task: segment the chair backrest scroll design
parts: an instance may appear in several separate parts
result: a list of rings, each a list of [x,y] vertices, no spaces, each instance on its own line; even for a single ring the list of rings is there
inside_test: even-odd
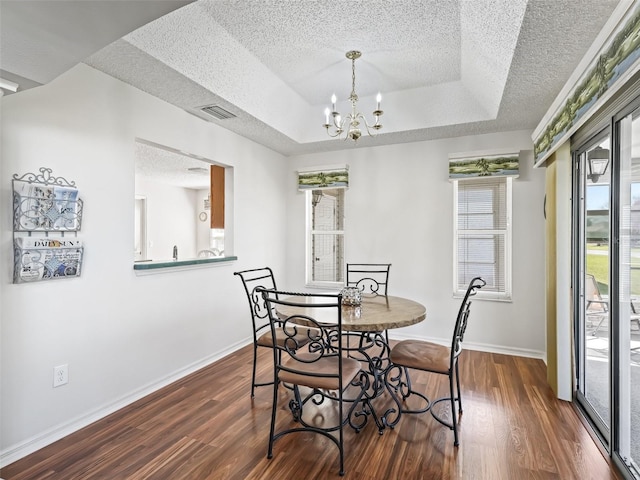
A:
[[[480,277],[475,277],[470,282],[464,296],[456,319],[451,348],[451,366],[462,350],[462,344],[466,330],[472,301],[471,297],[475,295],[479,289],[485,286],[486,282]]]
[[[239,276],[242,280],[249,304],[254,333],[254,341],[256,336],[256,333],[269,325],[269,314],[267,305],[259,290],[264,289],[275,290],[277,287],[273,272],[268,266],[263,268],[253,269],[236,272],[233,274]]]
[[[302,363],[313,364],[321,358],[342,355],[342,345],[340,341],[340,331],[342,322],[341,311],[342,296],[333,294],[314,294],[286,292],[274,290],[258,289],[259,293],[266,303],[274,339],[274,359],[278,369],[296,373],[295,368],[288,367],[277,351],[285,352],[292,358]],[[339,370],[334,372],[320,372],[313,374],[307,371],[303,374],[320,377],[341,378],[341,363],[338,362]],[[285,336],[284,341],[275,342],[275,328],[278,323]],[[324,319],[331,317],[333,321],[329,324],[318,320],[318,316]],[[306,340],[300,343],[301,336]]]
[[[389,273],[391,264],[361,264],[347,263],[346,287],[354,286],[358,288],[362,293],[378,295],[387,295]]]

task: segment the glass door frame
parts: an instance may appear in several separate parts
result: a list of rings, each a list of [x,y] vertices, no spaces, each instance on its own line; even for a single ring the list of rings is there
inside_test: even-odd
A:
[[[631,473],[631,466],[620,456],[622,422],[620,405],[622,401],[621,384],[621,329],[624,322],[620,322],[621,314],[620,299],[622,298],[619,284],[620,270],[620,241],[621,237],[620,226],[621,211],[622,207],[620,203],[622,183],[621,172],[621,122],[629,116],[635,113],[640,114],[640,96],[619,110],[613,117],[611,123],[611,192],[612,210],[616,209],[612,219],[611,229],[615,236],[615,247],[612,251],[611,264],[616,266],[610,269],[610,278],[617,278],[612,284],[610,299],[615,298],[615,302],[610,301],[610,316],[616,320],[611,322],[611,343],[612,347],[611,364],[611,404],[617,408],[612,408],[611,429],[611,445],[610,454],[614,462],[626,478],[638,478],[640,473],[634,470],[636,477]],[[639,459],[634,459],[636,463]]]
[[[585,306],[586,248],[586,209],[587,167],[585,158],[585,153],[608,137],[612,142],[611,128],[609,125],[581,144],[572,154],[573,169],[572,202],[573,223],[572,230],[572,269],[574,293],[574,322],[575,368],[574,379],[575,383],[574,398],[577,404],[582,410],[592,425],[594,431],[606,449],[610,451],[612,430],[603,420],[582,392],[580,387],[585,388],[586,341],[585,328],[586,323]],[[609,194],[609,285],[611,289],[612,265],[612,222],[613,218],[612,201],[612,186],[610,183]],[[611,348],[609,348],[608,364],[609,368],[609,391],[611,394],[612,363]],[[609,290],[609,323],[612,324],[611,300],[613,291]],[[609,425],[612,425],[612,398],[609,394]],[[612,179],[613,184],[613,171],[611,171]],[[611,346],[611,335],[609,341]]]

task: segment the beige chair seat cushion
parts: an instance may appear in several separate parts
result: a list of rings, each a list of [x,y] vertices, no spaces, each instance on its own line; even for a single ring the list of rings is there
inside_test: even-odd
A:
[[[429,342],[417,340],[406,340],[398,343],[392,348],[390,356],[391,362],[396,365],[444,374],[448,374],[450,365],[450,348]]]
[[[297,332],[293,338],[298,342],[299,346],[307,344],[310,340],[309,336],[313,337],[318,335],[318,331],[315,329],[304,327],[299,327]],[[257,344],[266,347],[273,347],[273,341],[271,331],[268,331],[257,338]],[[289,338],[281,328],[275,328],[276,337],[276,341],[279,346],[283,346],[286,339]]]
[[[338,368],[339,356],[318,358],[318,356],[308,353],[300,353],[297,357],[303,360],[317,360],[310,363],[299,361],[292,357],[283,362],[283,366],[297,371],[297,373],[281,370],[279,374],[279,380],[288,384],[294,384],[314,388],[328,390],[339,390]],[[361,369],[360,363],[354,359],[342,357],[342,384],[344,389],[352,381]],[[331,377],[312,376],[312,374],[335,375]]]

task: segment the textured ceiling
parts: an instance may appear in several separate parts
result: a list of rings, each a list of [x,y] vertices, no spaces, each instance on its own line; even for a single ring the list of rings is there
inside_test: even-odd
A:
[[[203,4],[208,14],[240,44],[303,98],[313,104],[325,104],[332,89],[339,88],[344,99],[349,93],[350,65],[344,56],[346,51],[356,48],[365,52],[365,56],[357,62],[358,80],[358,94],[363,95],[374,95],[379,91],[398,91],[460,80],[461,27],[460,22],[460,3],[434,0],[426,9],[423,1],[377,1],[364,2],[291,2],[276,4],[272,2],[246,2],[240,3],[214,2]]]
[[[198,0],[135,31],[88,58],[86,63],[201,117],[197,107],[216,103],[235,114],[238,118],[213,121],[286,155],[349,148],[345,142],[329,138],[322,127],[324,110],[334,92],[338,97],[338,110],[346,113],[351,85],[351,62],[344,57],[347,50],[358,49],[364,54],[356,63],[356,91],[360,98],[357,108],[370,118],[375,106],[375,94],[382,92],[383,128],[375,138],[362,137],[359,145],[379,145],[535,127],[602,28],[618,2],[609,0],[398,0],[392,1],[278,0]]]
[[[194,189],[210,188],[210,166],[213,162],[200,157],[146,141],[138,140],[135,144],[135,151],[136,163],[135,168],[136,178],[179,187]]]
[[[68,68],[75,58],[177,106],[286,155],[351,148],[353,143],[327,137],[322,125],[331,94],[338,95],[338,110],[346,114],[351,86],[351,64],[344,53],[355,48],[364,54],[356,63],[356,91],[360,98],[357,108],[371,118],[377,92],[382,92],[383,128],[375,137],[364,136],[357,145],[370,146],[503,131],[535,128],[616,7],[618,0],[373,0],[365,1],[305,0],[199,0],[192,3],[159,1],[38,1],[20,2],[0,0],[2,31],[13,30],[19,39],[22,25],[29,36],[11,42],[21,63],[48,66],[30,54],[35,44],[56,45],[57,56],[70,53],[70,58],[47,57],[61,69]],[[199,106],[218,104],[237,116],[227,120],[216,120],[199,113]],[[149,19],[164,15],[149,23],[119,21],[129,8],[137,19],[150,6],[157,6]],[[72,48],[56,40],[51,24]],[[86,58],[77,48],[90,45]],[[5,70],[6,58],[4,46],[0,67]],[[125,31],[144,25],[119,39]],[[95,50],[115,38],[119,38],[100,50]]]
[[[22,90],[47,83],[74,66],[84,58],[135,29],[193,0],[144,1],[140,0],[116,1],[94,0],[90,1],[10,0],[0,0],[0,72],[3,78],[19,83]]]

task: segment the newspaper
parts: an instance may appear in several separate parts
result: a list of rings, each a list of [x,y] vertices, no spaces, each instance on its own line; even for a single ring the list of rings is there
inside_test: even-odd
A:
[[[73,231],[79,229],[79,215],[78,190],[72,187],[52,185],[46,185],[21,181],[14,181],[14,191],[17,196],[16,214],[17,230],[24,231]]]
[[[81,240],[77,238],[53,237],[16,237],[15,242],[15,253],[16,257],[14,279],[15,283],[20,283],[59,278],[78,277],[80,274],[84,247]]]

